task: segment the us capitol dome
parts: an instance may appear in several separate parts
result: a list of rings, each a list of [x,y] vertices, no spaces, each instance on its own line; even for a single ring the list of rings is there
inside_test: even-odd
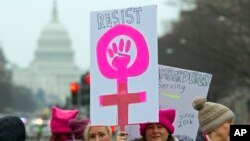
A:
[[[42,31],[38,40],[37,47],[35,51],[33,60],[28,68],[15,68],[13,71],[13,82],[17,85],[23,86],[31,89],[34,94],[43,93],[47,102],[50,104],[65,104],[66,97],[70,96],[69,85],[72,82],[78,82],[82,73],[84,73],[74,64],[74,52],[71,47],[71,40],[69,35],[66,29],[60,22],[58,18],[58,13],[55,1],[52,12],[52,17],[48,24],[44,27]]]

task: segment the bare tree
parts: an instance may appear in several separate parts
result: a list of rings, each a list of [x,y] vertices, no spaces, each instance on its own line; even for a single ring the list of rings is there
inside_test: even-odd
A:
[[[5,110],[8,108],[10,108],[19,111],[31,111],[36,109],[37,105],[33,98],[31,91],[26,88],[18,87],[12,85],[11,82],[11,74],[10,70],[6,69],[6,65],[7,61],[6,61],[3,53],[1,47],[0,50],[0,112]]]
[[[208,1],[204,0],[199,0],[195,2],[196,8],[191,11],[183,11],[181,14],[181,21],[175,24],[174,27],[173,32],[159,39],[159,63],[162,64],[206,72],[213,74],[213,77],[210,89],[209,99],[214,101],[232,94],[232,90],[238,87],[244,87],[249,88],[250,84],[250,25],[250,1],[246,0],[240,0],[236,1],[232,0],[224,1],[220,0],[218,1],[212,0]]]

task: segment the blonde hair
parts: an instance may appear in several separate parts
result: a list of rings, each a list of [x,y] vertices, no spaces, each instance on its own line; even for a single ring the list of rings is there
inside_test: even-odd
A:
[[[91,127],[96,127],[94,126],[90,126],[92,125],[88,124],[85,129],[83,135],[84,133],[84,141],[88,141],[89,135],[89,131]],[[112,137],[112,130],[110,126],[102,126],[105,127],[106,130],[111,137]]]

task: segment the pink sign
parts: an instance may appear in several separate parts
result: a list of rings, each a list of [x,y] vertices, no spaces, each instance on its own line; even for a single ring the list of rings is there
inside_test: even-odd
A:
[[[149,63],[149,54],[148,47],[143,35],[138,31],[130,26],[121,24],[110,29],[99,39],[96,50],[97,56],[98,67],[102,75],[109,79],[116,79],[117,85],[117,93],[111,94],[103,95],[99,97],[101,107],[102,106],[106,106],[117,105],[118,109],[118,124],[123,132],[125,131],[125,127],[128,123],[128,105],[134,103],[140,103],[146,101],[146,91],[138,92],[128,92],[128,86],[127,77],[134,77],[138,76],[142,74],[147,70]],[[131,42],[135,42],[136,54],[135,59],[129,67],[129,64],[131,61],[131,56],[129,52],[131,48]],[[116,38],[121,38],[119,41],[119,45],[112,41]],[[131,38],[126,40],[120,36],[121,35]],[[108,59],[111,59],[111,63],[109,63]]]

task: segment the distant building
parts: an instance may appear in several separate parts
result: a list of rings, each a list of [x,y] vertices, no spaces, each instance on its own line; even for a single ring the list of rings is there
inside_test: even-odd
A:
[[[58,15],[57,10],[56,3],[54,3],[52,14],[52,18],[48,25],[45,26],[38,41],[38,47],[35,52],[34,59],[31,63],[29,67],[25,68],[13,68],[13,83],[16,85],[23,86],[31,89],[35,94],[43,92],[48,103],[53,104],[65,104],[66,96],[70,96],[69,84],[74,81],[80,81],[80,77],[83,72],[74,64],[74,53],[71,47],[71,41],[66,30],[60,23],[58,19]]]

